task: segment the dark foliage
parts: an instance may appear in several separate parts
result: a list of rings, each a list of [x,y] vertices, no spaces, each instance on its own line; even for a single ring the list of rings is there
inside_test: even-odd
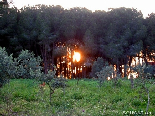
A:
[[[15,56],[19,56],[18,55],[22,49],[27,49],[34,52],[37,56],[41,55],[42,58],[45,65],[44,64],[45,74],[50,66],[48,64],[53,63],[54,55],[56,55],[57,48],[55,47],[56,43],[61,42],[68,46],[77,45],[79,50],[80,48],[83,52],[83,56],[88,57],[101,57],[110,63],[110,64],[117,65],[117,71],[121,70],[119,67],[122,65],[131,65],[130,61],[142,51],[142,56],[147,63],[146,56],[148,56],[151,60],[153,57],[151,53],[154,52],[155,48],[154,37],[155,39],[155,26],[154,24],[155,20],[155,16],[152,12],[146,19],[144,19],[142,13],[133,8],[120,8],[112,9],[107,12],[103,11],[98,11],[92,12],[85,8],[73,8],[66,10],[60,6],[55,6],[37,5],[33,7],[24,7],[20,9],[15,8],[11,8],[1,7],[0,16],[0,46],[5,47],[8,53],[14,53]],[[69,43],[70,40],[75,40],[71,43]]]

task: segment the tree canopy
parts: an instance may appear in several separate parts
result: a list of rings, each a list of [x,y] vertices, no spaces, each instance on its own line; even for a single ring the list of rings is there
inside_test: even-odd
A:
[[[20,9],[15,8],[1,7],[0,16],[0,46],[5,47],[8,53],[14,53],[15,57],[23,49],[27,49],[34,52],[37,56],[41,55],[44,61],[48,61],[50,57],[47,57],[53,55],[57,52],[55,47],[56,43],[61,42],[69,46],[74,45],[73,44],[78,46],[78,48],[82,50],[85,57],[101,57],[110,63],[119,66],[128,64],[131,59],[135,56],[142,52],[144,58],[148,56],[153,59],[152,54],[155,49],[154,45],[155,45],[154,37],[155,39],[155,14],[153,13],[149,15],[146,19],[143,18],[143,14],[139,11],[133,8],[123,8],[125,7],[117,8],[113,8],[106,12],[104,11],[97,11],[93,12],[85,8],[81,8],[77,7],[73,8],[67,10],[60,6],[55,6],[37,5],[33,7],[24,7]]]

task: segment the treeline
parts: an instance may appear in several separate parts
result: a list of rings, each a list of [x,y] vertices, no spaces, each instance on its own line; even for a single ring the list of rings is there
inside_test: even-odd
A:
[[[37,5],[34,7],[23,7],[22,9],[12,8],[8,8],[0,7],[0,47],[6,47],[7,53],[14,53],[14,57],[18,56],[19,52],[23,49],[26,49],[34,52],[37,56],[41,55],[44,61],[44,65],[46,66],[48,61],[54,57],[59,56],[63,56],[65,52],[60,51],[60,49],[57,49],[56,44],[63,44],[70,47],[77,45],[79,50],[82,51],[82,54],[85,59],[89,57],[94,58],[101,57],[107,61],[111,64],[117,65],[118,70],[122,70],[118,68],[122,65],[130,65],[133,57],[138,56],[141,50],[142,54],[140,57],[143,57],[146,63],[148,56],[151,60],[153,58],[152,54],[155,49],[155,14],[153,13],[144,19],[142,13],[133,8],[121,8],[111,9],[107,12],[103,11],[97,11],[93,12],[85,8],[80,8],[78,7],[67,10],[59,6],[55,6]]]

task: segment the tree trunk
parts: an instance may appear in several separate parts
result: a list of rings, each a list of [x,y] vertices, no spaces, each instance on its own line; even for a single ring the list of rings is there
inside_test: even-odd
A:
[[[64,67],[64,77],[66,77],[66,71],[67,73],[66,67],[67,69],[67,64],[65,60]]]
[[[128,58],[127,56],[124,60],[124,77],[127,77],[127,71],[128,63],[127,65],[128,59]]]
[[[53,53],[54,47],[54,41],[52,44],[52,63],[54,66],[54,57]],[[54,68],[52,65],[52,70],[53,72]]]
[[[43,60],[44,69],[44,73],[47,74],[47,61],[46,52],[46,48],[44,44],[42,45],[40,45],[41,53]]]
[[[146,113],[148,113],[149,106],[150,102],[149,89],[146,89],[148,96],[148,100],[147,104]]]
[[[62,72],[62,60],[60,56],[60,76]]]
[[[130,76],[131,84],[131,88],[133,89],[134,88],[134,84],[133,75]]]
[[[72,54],[73,56],[73,51],[71,49],[71,78],[74,78],[73,73],[73,57]]]
[[[52,102],[52,94],[54,93],[54,89],[52,89],[52,88],[48,83],[48,85],[50,89],[50,104],[52,104],[51,100]]]
[[[47,74],[47,54],[46,49],[46,45],[44,45],[44,66],[45,74]]]

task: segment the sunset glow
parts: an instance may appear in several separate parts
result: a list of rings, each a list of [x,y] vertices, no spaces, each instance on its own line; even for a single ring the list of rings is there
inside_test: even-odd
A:
[[[79,52],[74,52],[73,58],[73,62],[77,61],[78,62],[79,62],[81,57]]]

